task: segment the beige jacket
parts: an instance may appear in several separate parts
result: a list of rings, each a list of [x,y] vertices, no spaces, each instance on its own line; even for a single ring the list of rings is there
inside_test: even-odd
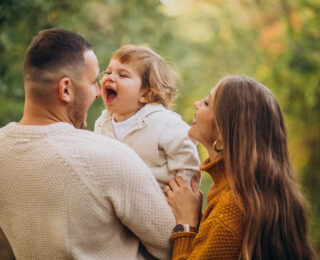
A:
[[[151,170],[159,184],[162,188],[173,178],[178,175],[183,177],[189,185],[193,176],[196,176],[200,184],[200,172],[199,167],[200,163],[196,146],[188,136],[189,127],[181,118],[178,114],[165,108],[161,105],[157,104],[148,104],[140,109],[137,121],[131,130],[123,140],[123,142],[135,150]],[[112,138],[117,139],[112,123],[112,115],[109,111],[104,110],[96,122],[94,131]]]

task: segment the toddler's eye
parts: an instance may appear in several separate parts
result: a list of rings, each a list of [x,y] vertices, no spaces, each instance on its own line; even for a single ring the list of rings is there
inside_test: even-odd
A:
[[[204,101],[204,105],[207,106],[209,105],[207,101],[205,99]]]
[[[106,71],[105,74],[110,75],[112,73],[110,71]]]
[[[120,73],[120,75],[119,73],[120,77],[128,77],[127,74]]]

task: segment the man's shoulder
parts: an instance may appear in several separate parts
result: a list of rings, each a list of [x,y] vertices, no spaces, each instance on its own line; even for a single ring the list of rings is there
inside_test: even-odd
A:
[[[4,140],[6,139],[9,134],[10,136],[10,128],[13,126],[17,125],[17,122],[11,122],[6,125],[1,127],[0,128],[0,140]]]
[[[96,149],[98,151],[102,149],[105,150],[113,150],[115,149],[120,151],[121,152],[131,150],[129,147],[119,141],[103,135],[88,130],[74,129],[73,130],[69,135],[60,136],[60,138],[65,139],[67,143],[76,144],[79,148],[87,150],[88,149],[92,150]]]
[[[86,130],[73,129],[71,132],[61,134],[51,141],[51,144],[57,152],[64,155],[64,158],[72,164],[77,164],[79,161],[88,167],[93,167],[97,170],[105,171],[110,168],[124,169],[126,165],[134,166],[137,168],[143,168],[144,170],[145,165],[136,153],[128,146],[117,140]]]
[[[105,136],[89,130],[77,129],[73,129],[73,135],[71,135],[75,138],[81,139],[84,141],[82,142],[95,143],[102,143],[100,144],[107,143],[114,143],[114,141],[112,139]]]
[[[0,133],[2,134],[6,132],[8,128],[12,125],[16,125],[18,123],[16,122],[11,122],[7,124],[8,125],[2,126],[0,128]]]
[[[0,127],[0,137],[1,137],[5,134],[6,128],[6,126],[2,126],[4,127]]]
[[[5,128],[7,127],[3,126],[5,127],[0,128],[0,140],[4,139],[5,138],[5,134],[6,130]]]

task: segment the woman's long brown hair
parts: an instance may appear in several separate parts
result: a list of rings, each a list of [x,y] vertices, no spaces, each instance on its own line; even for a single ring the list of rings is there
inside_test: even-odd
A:
[[[239,76],[227,76],[218,83],[214,101],[216,123],[222,135],[224,147],[223,152],[227,175],[233,193],[244,213],[243,243],[239,259],[313,259],[313,255],[307,234],[307,218],[303,198],[294,177],[287,149],[287,135],[281,110],[274,96],[265,86],[250,78]]]

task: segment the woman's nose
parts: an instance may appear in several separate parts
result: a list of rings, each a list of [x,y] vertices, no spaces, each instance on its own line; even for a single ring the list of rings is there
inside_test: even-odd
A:
[[[194,106],[197,110],[198,109],[201,107],[201,101],[197,101],[195,103],[194,101]]]

